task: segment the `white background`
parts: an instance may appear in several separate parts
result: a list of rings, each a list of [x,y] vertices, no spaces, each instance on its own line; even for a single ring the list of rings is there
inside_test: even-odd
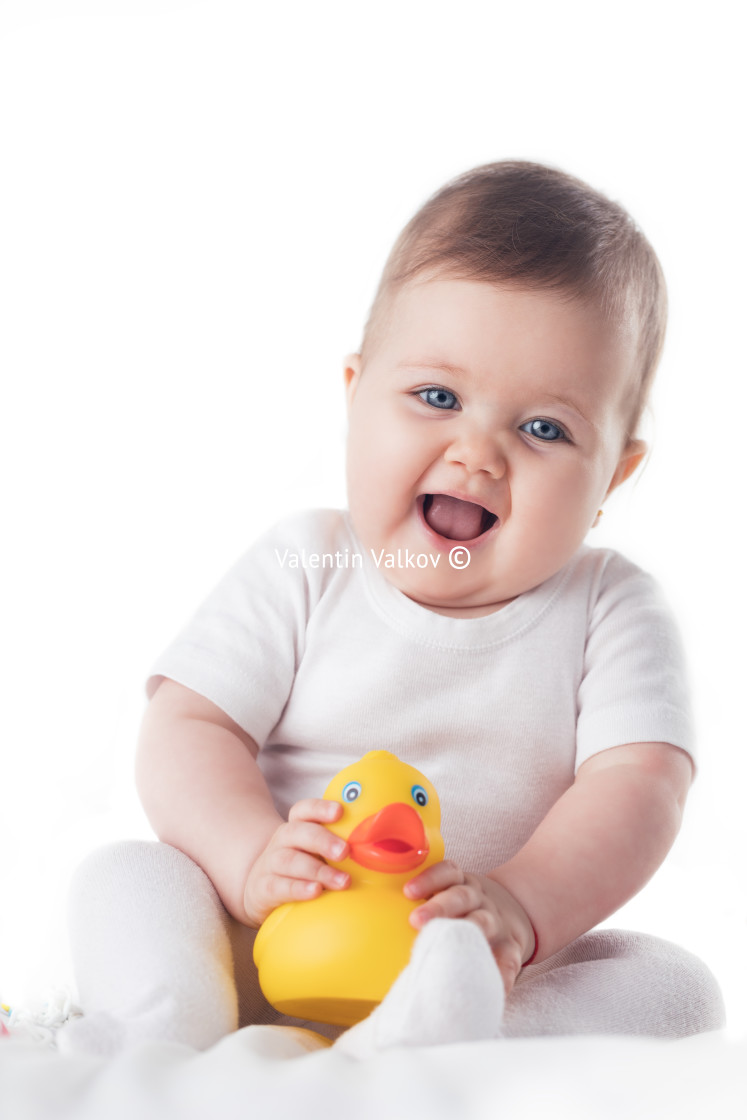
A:
[[[2,631],[0,1000],[23,1002],[69,980],[63,901],[71,870],[87,851],[106,840],[151,834],[133,793],[132,760],[149,663],[247,543],[282,514],[310,505],[344,505],[341,358],[357,346],[381,266],[396,233],[425,198],[451,175],[496,158],[528,158],[563,166],[619,200],[633,212],[660,254],[671,290],[670,334],[647,429],[654,452],[640,480],[611,501],[591,543],[618,547],[659,576],[680,619],[689,654],[700,729],[701,768],[682,833],[666,866],[616,921],[678,941],[706,959],[723,984],[734,1033],[747,1031],[744,675],[743,500],[745,425],[743,171],[735,155],[743,140],[735,4],[554,2],[515,4],[418,0],[254,4],[234,2],[5,1],[0,7],[0,364],[2,380]]]

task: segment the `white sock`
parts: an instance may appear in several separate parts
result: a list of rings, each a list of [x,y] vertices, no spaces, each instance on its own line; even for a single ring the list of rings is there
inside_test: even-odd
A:
[[[182,852],[165,844],[134,841],[113,845],[93,853],[76,873],[70,896],[70,939],[80,1002],[84,1015],[59,1031],[57,1042],[60,1051],[108,1055],[141,1041],[157,1039],[179,1042],[203,1050],[237,1027],[237,1003],[227,915],[212,884],[202,870]]]
[[[495,1038],[500,1036],[504,1002],[504,985],[486,938],[475,924],[465,920],[433,919],[422,929],[413,946],[410,962],[397,979],[381,1004],[364,1020],[339,1037],[334,1045],[352,1057],[364,1058],[384,1049],[400,1046],[425,1046]]]

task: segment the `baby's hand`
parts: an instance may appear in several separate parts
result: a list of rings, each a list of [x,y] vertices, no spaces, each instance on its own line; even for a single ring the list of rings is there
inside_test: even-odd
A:
[[[288,820],[278,827],[264,850],[251,867],[244,890],[244,905],[249,925],[258,927],[273,909],[286,902],[307,900],[319,896],[323,889],[339,890],[348,887],[350,876],[328,865],[325,860],[341,861],[348,853],[348,844],[323,826],[338,820],[342,812],[342,804],[322,799],[306,799],[293,804]]]
[[[427,899],[426,903],[413,911],[409,921],[418,931],[430,920],[437,917],[464,918],[479,926],[487,937],[503,979],[507,994],[511,991],[523,963],[528,960],[535,950],[535,937],[532,925],[524,910],[508,891],[493,879],[465,872],[456,863],[447,860],[432,866],[404,886],[405,894],[411,899]]]

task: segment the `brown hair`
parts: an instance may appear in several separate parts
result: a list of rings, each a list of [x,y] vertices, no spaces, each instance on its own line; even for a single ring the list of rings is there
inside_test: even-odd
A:
[[[427,201],[404,228],[390,253],[367,321],[361,349],[364,364],[377,343],[393,296],[404,284],[425,273],[520,286],[529,289],[550,289],[595,302],[614,322],[632,314],[638,324],[638,379],[627,432],[632,437],[638,424],[660,356],[665,334],[667,302],[663,273],[652,247],[624,209],[581,181],[552,167],[521,161],[502,161],[475,168],[450,181]]]

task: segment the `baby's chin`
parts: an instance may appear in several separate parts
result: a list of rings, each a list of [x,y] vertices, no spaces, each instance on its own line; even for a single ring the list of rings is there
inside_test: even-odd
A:
[[[509,599],[499,603],[479,604],[471,606],[450,606],[431,603],[418,600],[411,596],[407,596],[432,612],[452,617],[473,618],[481,617],[497,612],[513,600]]]
[[[501,599],[490,593],[474,591],[457,595],[452,587],[448,589],[433,587],[415,586],[405,581],[398,581],[387,576],[389,582],[415,603],[433,612],[454,617],[481,617],[495,612],[506,606],[515,596]],[[458,570],[454,575],[459,576]]]

